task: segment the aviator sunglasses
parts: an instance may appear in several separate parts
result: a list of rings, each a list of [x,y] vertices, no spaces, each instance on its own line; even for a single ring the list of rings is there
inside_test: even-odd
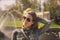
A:
[[[31,20],[31,19],[24,16],[23,17],[24,21],[26,18],[26,21],[30,22]]]

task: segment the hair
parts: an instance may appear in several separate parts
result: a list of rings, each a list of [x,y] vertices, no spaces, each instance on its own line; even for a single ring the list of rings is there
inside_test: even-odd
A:
[[[32,27],[34,30],[39,28],[38,27],[37,16],[35,12],[35,11],[30,8],[26,8],[28,9],[24,10],[24,12],[22,13],[31,15],[33,20],[34,24],[31,25],[34,27]]]

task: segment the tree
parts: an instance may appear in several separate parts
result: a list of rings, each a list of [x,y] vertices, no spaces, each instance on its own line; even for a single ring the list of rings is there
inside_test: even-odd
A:
[[[49,11],[50,6],[48,2],[44,2],[44,11]]]
[[[55,19],[55,14],[56,10],[55,9],[57,5],[57,0],[48,0],[50,8],[49,11],[50,11],[51,19]]]
[[[31,6],[31,4],[29,0],[21,0],[22,5],[23,3],[24,11],[26,8],[30,8]]]
[[[37,10],[40,5],[37,1],[38,0],[21,0],[21,4],[23,4],[23,10],[25,10],[27,8],[31,8]]]

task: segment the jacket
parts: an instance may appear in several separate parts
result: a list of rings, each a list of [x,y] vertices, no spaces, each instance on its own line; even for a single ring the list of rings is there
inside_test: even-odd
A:
[[[38,40],[38,38],[40,35],[48,30],[49,26],[51,23],[43,19],[39,18],[38,20],[45,24],[44,27],[43,27],[40,29],[38,29],[34,30],[30,28],[30,29],[21,28],[17,29],[13,32],[12,40],[27,40],[25,36],[23,34],[20,29],[23,29],[26,35],[29,39],[30,40]]]

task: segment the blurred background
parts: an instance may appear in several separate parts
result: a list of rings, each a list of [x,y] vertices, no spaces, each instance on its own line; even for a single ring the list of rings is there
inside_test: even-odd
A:
[[[7,37],[12,38],[8,36],[11,36],[13,30],[17,28],[18,27],[22,27],[22,22],[21,21],[23,12],[26,8],[30,8],[34,9],[37,15],[38,16],[42,18],[45,18],[52,21],[52,22],[49,28],[51,28],[46,32],[51,32],[57,35],[59,39],[60,37],[59,33],[60,35],[60,0],[0,0],[0,31],[4,33]],[[39,27],[44,26],[42,25],[44,24],[39,22],[38,26],[39,24]],[[9,34],[11,35],[8,35]]]

